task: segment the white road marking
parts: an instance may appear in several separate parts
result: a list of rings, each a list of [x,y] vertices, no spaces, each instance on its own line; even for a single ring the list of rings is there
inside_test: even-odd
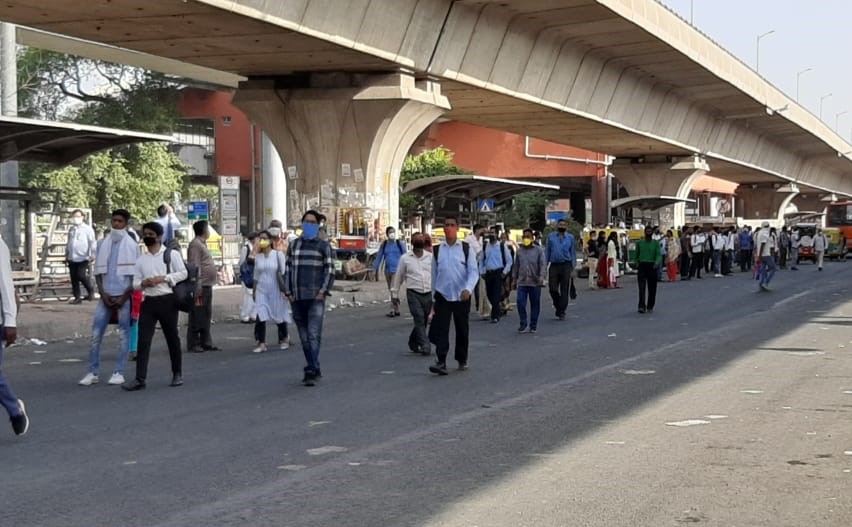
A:
[[[617,336],[616,333],[612,333],[608,335],[609,338],[613,338]]]
[[[127,461],[123,462],[123,465],[128,466],[132,465],[136,465],[137,463],[137,461],[133,460],[129,460],[131,461]]]
[[[33,361],[28,363],[30,364],[28,365],[40,365],[43,363],[39,361]]]
[[[715,420],[728,418],[728,416],[727,415],[715,414],[712,414],[703,416],[707,419]]]
[[[656,373],[656,371],[654,370],[636,370],[628,369],[626,370],[621,370],[621,373],[627,375],[652,375]]]
[[[65,359],[60,359],[59,362],[66,363],[78,363],[83,361],[81,359],[71,358],[67,358]]]
[[[795,356],[807,356],[824,355],[825,353],[826,352],[818,351],[792,351],[787,353],[790,355]]]
[[[305,465],[281,465],[276,468],[280,470],[297,471],[307,468]]]
[[[627,444],[623,441],[606,441],[605,444],[608,445],[624,445]]]
[[[761,394],[764,392],[761,390],[741,390],[740,393],[749,394]]]
[[[349,448],[338,446],[326,446],[307,450],[307,453],[312,456],[316,456],[323,455],[331,453],[338,453],[347,452]]]
[[[391,370],[386,370],[379,372],[384,375],[390,375],[395,374],[395,371]]]
[[[681,427],[687,427],[699,425],[710,424],[710,421],[698,419],[689,419],[687,420],[671,422],[664,423],[668,426]]]
[[[789,297],[779,301],[773,304],[772,308],[776,308],[783,305],[793,301],[806,295],[810,294],[810,291],[805,291],[798,293]]]
[[[358,462],[349,462],[348,465],[351,466],[359,466],[362,464]]]
[[[844,451],[844,455],[851,456],[852,456],[852,450],[846,450],[848,451]]]
[[[322,421],[309,421],[308,426],[311,427],[319,426],[332,423],[331,422],[331,421],[324,420]]]
[[[47,352],[47,350],[34,350],[33,353],[36,354],[46,354]]]

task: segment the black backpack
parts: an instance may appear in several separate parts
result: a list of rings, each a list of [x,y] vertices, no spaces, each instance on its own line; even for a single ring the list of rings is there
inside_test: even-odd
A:
[[[470,247],[468,243],[462,240],[462,246],[464,257],[464,261],[462,264],[467,267],[468,256],[469,258]],[[437,269],[438,261],[438,256],[439,252],[440,244],[433,246],[433,255],[435,264]]]
[[[172,289],[175,297],[175,304],[179,311],[190,312],[195,305],[197,296],[199,269],[197,265],[184,262],[187,270],[187,278],[180,282],[176,283]],[[173,250],[167,248],[163,255],[163,259],[167,269],[167,274],[170,274],[171,252]]]

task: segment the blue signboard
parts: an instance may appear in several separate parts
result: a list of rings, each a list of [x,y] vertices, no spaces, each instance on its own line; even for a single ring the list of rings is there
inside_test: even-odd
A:
[[[194,201],[189,203],[188,207],[187,216],[188,220],[209,220],[209,214],[208,203],[205,201]]]
[[[477,210],[480,212],[485,213],[494,212],[494,199],[479,199],[477,202]]]
[[[569,213],[565,211],[550,211],[546,213],[546,219],[548,223],[555,223],[561,220],[567,220],[569,217]]]

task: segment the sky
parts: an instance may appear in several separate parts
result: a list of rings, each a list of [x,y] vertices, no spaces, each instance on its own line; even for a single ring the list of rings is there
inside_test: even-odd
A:
[[[760,44],[760,72],[763,77],[795,100],[797,72],[813,68],[800,76],[799,102],[815,115],[819,114],[820,99],[823,95],[834,94],[823,102],[823,121],[834,129],[840,112],[850,112],[840,116],[837,131],[841,137],[852,143],[852,0],[660,0],[689,22],[692,8],[694,26],[754,69],[755,64],[757,36],[774,30],[772,34],[762,38]]]

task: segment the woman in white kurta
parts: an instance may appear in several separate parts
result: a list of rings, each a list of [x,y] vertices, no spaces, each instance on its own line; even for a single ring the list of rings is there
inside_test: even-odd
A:
[[[607,244],[608,274],[608,287],[617,288],[617,280],[619,273],[618,236],[616,232],[611,232]]]
[[[289,347],[287,324],[291,319],[290,307],[279,287],[279,275],[285,272],[286,257],[283,253],[272,249],[269,232],[263,231],[258,235],[258,251],[255,256],[254,279],[254,307],[253,314],[256,320],[254,334],[257,345],[253,351],[259,353],[266,351],[266,322],[271,321],[277,324],[279,345],[282,350]]]

